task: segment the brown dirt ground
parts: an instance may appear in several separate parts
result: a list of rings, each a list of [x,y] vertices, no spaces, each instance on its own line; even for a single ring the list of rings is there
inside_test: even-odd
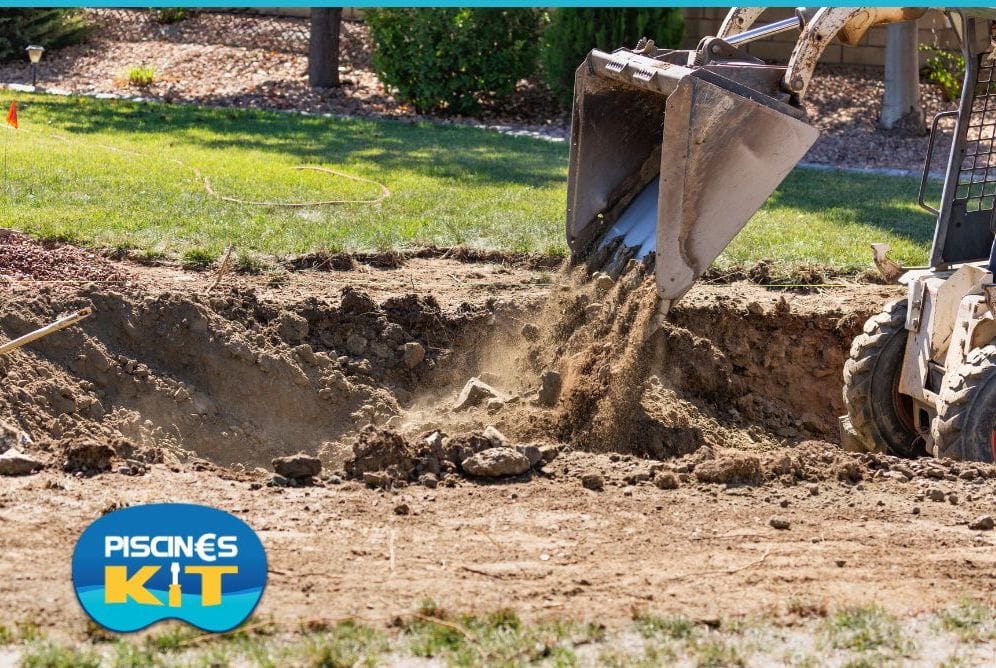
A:
[[[86,623],[72,593],[68,566],[73,545],[87,522],[125,504],[177,501],[211,504],[237,514],[258,531],[268,551],[271,578],[258,614],[283,620],[352,616],[386,621],[430,598],[450,609],[485,611],[508,605],[529,616],[564,615],[614,625],[628,621],[635,607],[708,619],[758,613],[786,614],[790,607],[876,602],[895,612],[932,610],[970,596],[993,601],[996,572],[994,533],[970,531],[968,521],[996,511],[996,466],[845,453],[834,444],[841,369],[850,340],[867,317],[900,292],[897,287],[861,284],[778,292],[747,283],[699,285],[675,309],[670,327],[647,341],[655,366],[643,376],[618,363],[613,351],[639,329],[642,282],[624,278],[604,297],[520,258],[461,261],[452,257],[366,258],[345,271],[308,270],[227,276],[211,291],[212,275],[171,268],[109,263],[126,281],[96,282],[10,279],[0,296],[0,330],[11,338],[63,311],[90,304],[96,313],[79,325],[0,359],[0,412],[34,439],[25,449],[48,464],[37,475],[0,479],[0,607],[8,621],[33,620],[47,631],[77,633]],[[520,477],[487,484],[453,474],[435,488],[403,483],[382,490],[327,475],[312,486],[271,486],[266,468],[271,456],[304,450],[321,454],[331,474],[365,423],[388,425],[411,441],[432,422],[452,434],[494,425],[515,441],[560,445],[560,457]],[[585,451],[571,397],[574,377],[629,381],[641,405],[597,414],[623,420],[634,416],[702,436],[689,455],[640,458],[642,432]],[[489,373],[496,388],[520,403],[493,415],[480,408],[457,414],[448,408],[467,377]],[[64,472],[66,449],[84,439],[110,443],[118,452],[111,472]],[[538,369],[553,365],[565,372],[565,400],[551,409],[531,405]],[[393,346],[418,341],[427,351],[425,361],[409,370]],[[523,323],[540,325],[539,341],[521,342]],[[583,488],[581,475],[602,475],[604,491]],[[604,305],[598,314],[583,313],[596,298]],[[773,529],[771,518],[788,520],[789,530]],[[666,477],[677,489],[658,487]]]

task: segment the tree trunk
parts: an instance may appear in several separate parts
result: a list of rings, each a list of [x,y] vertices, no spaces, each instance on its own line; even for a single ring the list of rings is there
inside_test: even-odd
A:
[[[879,123],[880,128],[899,131],[910,134],[925,134],[925,127],[919,92],[918,43],[917,21],[906,21],[886,25],[885,86]]]
[[[339,49],[342,8],[311,8],[308,72],[309,86],[315,88],[330,88],[339,86]]]

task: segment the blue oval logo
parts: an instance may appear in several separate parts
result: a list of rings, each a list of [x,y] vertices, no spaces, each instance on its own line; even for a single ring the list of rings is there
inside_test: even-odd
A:
[[[234,629],[249,616],[261,598],[266,583],[267,563],[264,548],[256,533],[243,521],[224,511],[209,507],[189,504],[153,504],[125,508],[105,515],[88,526],[76,544],[72,562],[73,585],[81,605],[94,621],[113,631],[132,632],[164,619],[180,619],[211,633]]]

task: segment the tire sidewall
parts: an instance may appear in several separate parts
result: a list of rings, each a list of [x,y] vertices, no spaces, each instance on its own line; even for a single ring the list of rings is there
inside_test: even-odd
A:
[[[948,453],[958,459],[994,463],[993,442],[993,430],[996,425],[996,369],[994,369],[974,391],[965,413],[961,437],[956,441],[960,452]]]
[[[873,418],[871,422],[880,442],[886,444],[889,454],[908,458],[922,455],[926,452],[918,452],[916,447],[917,435],[910,425],[900,418],[897,411],[896,383],[901,372],[905,355],[908,330],[900,329],[889,336],[875,362],[870,378],[869,407]]]

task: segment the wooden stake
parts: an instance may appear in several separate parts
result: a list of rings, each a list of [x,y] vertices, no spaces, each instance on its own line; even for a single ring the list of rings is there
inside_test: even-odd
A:
[[[67,315],[45,326],[4,344],[0,345],[0,355],[8,353],[29,343],[70,326],[84,319],[92,314],[92,308],[85,308],[81,310]]]

